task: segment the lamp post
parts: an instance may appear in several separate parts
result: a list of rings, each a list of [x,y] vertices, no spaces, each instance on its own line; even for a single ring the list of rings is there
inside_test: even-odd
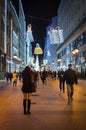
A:
[[[16,70],[16,61],[18,57],[17,58],[17,54],[14,54],[13,56],[15,67],[15,72]]]
[[[35,49],[34,48],[34,53],[36,56],[36,60],[35,67],[36,71],[39,71],[40,69],[39,64],[39,60],[38,55],[43,54],[43,52],[40,46],[39,47],[39,43],[37,43]]]
[[[74,64],[76,70],[77,59],[78,61],[77,57],[79,50],[77,47],[73,49],[75,50],[72,51],[72,53],[75,59],[75,66]]]

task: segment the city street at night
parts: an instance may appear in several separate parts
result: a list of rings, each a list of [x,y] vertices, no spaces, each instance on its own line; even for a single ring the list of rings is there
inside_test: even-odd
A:
[[[86,130],[86,0],[41,0],[0,0],[0,130]]]
[[[66,85],[65,87],[65,91],[64,93],[59,91],[59,84],[58,80],[49,80],[51,81],[47,81],[46,85],[42,85],[42,83],[43,82],[39,81],[36,93],[33,93],[32,95],[31,106],[31,113],[29,116],[28,114],[26,115],[23,114],[23,107],[22,103],[23,101],[23,97],[21,89],[22,83],[18,81],[18,83],[17,88],[13,88],[12,84],[5,85],[7,84],[5,83],[3,87],[0,87],[0,130],[67,130],[86,130],[86,81],[84,80],[79,80],[79,81],[78,85],[75,85],[73,101],[69,105],[67,102],[67,96]],[[2,85],[0,82],[0,86]]]

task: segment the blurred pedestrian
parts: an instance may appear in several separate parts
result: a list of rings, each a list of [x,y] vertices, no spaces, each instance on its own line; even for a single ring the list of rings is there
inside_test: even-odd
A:
[[[44,67],[44,69],[41,73],[41,78],[43,86],[46,82],[47,73],[45,69]]]
[[[59,83],[60,92],[61,91],[65,92],[65,88],[64,75],[64,71],[62,67],[61,69],[58,73]]]
[[[78,80],[77,82],[77,77],[76,73],[72,68],[72,64],[69,64],[68,66],[68,70],[65,71],[64,78],[66,80],[67,88],[68,102],[69,103],[73,100],[74,88],[74,84],[76,84],[77,86]]]
[[[21,83],[22,77],[22,71],[19,71],[18,78],[19,76],[19,80]]]
[[[13,87],[17,87],[17,80],[18,76],[16,72],[17,71],[14,71],[13,76]]]
[[[9,72],[7,70],[5,77],[6,75],[6,80],[8,84],[9,78]]]
[[[31,100],[32,94],[31,90],[32,80],[32,74],[33,76],[32,72],[33,73],[30,67],[28,66],[26,66],[22,73],[22,81],[23,83],[22,90],[24,97],[23,98],[23,102],[24,114],[28,114],[26,113],[30,114],[31,112],[30,113]],[[28,112],[26,112],[26,106],[28,106]],[[29,105],[26,104],[27,102],[28,104]]]
[[[11,82],[12,81],[13,75],[11,71],[9,74],[9,78]]]

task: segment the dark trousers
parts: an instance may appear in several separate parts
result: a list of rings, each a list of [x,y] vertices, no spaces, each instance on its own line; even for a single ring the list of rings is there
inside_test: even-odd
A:
[[[74,89],[74,85],[72,84],[73,85],[67,84],[67,90],[68,100],[72,99],[73,97]]]
[[[64,93],[65,90],[65,88],[64,84],[65,84],[63,80],[60,79],[59,81],[60,87],[60,92],[62,89]]]

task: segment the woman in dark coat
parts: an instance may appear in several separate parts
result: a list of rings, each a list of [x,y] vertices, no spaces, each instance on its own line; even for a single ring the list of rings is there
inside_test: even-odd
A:
[[[24,97],[23,101],[24,113],[25,115],[27,113],[26,110],[26,106],[28,106],[28,113],[28,114],[32,113],[30,111],[31,99],[32,95],[31,88],[32,76],[32,72],[30,67],[28,66],[26,66],[22,73],[22,80],[23,84],[22,89]],[[25,104],[28,103],[28,105]]]

